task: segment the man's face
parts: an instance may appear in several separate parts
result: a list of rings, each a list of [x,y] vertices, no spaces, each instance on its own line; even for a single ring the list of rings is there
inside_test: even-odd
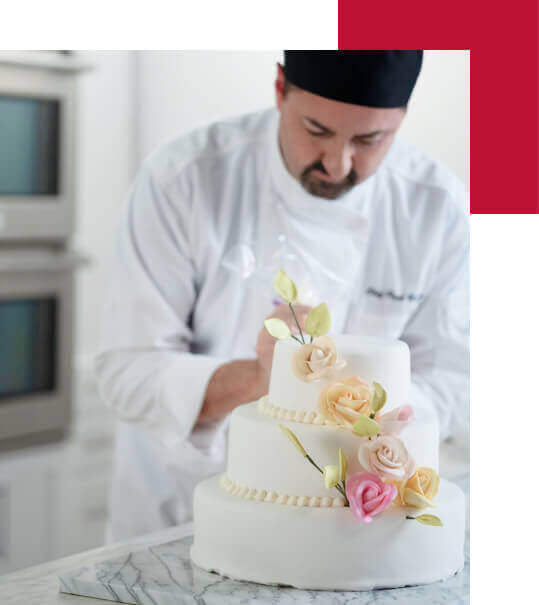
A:
[[[403,108],[383,109],[349,104],[328,99],[294,87],[284,95],[284,72],[279,64],[276,84],[277,106],[281,114],[279,137],[281,152],[288,171],[298,180],[309,193],[328,199],[336,199],[356,185],[364,181],[376,171],[390,147],[405,114]]]

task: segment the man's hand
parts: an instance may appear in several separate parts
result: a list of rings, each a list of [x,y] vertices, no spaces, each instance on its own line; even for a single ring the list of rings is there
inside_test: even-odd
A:
[[[237,406],[256,400],[268,392],[269,381],[276,339],[263,327],[258,336],[256,349],[257,359],[236,360],[222,365],[215,371],[208,384],[203,405],[198,418],[198,423],[202,423],[217,420],[229,413]],[[272,317],[281,319],[287,323],[293,333],[297,333],[297,327],[295,321],[288,305],[283,303],[277,307],[266,319]],[[310,307],[299,305],[294,305],[294,309],[302,330]]]
[[[259,377],[264,392],[267,392],[269,385],[269,379],[272,365],[273,355],[276,339],[269,334],[264,326],[259,333],[256,348]],[[289,327],[293,334],[298,334],[297,326],[288,304],[282,303],[275,309],[273,313],[264,319],[275,318],[283,320]],[[300,305],[294,305],[294,310],[299,323],[304,334],[305,320],[312,307]]]

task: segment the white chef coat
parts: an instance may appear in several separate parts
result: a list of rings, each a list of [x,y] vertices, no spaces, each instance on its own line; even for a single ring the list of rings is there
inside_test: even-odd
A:
[[[310,195],[287,171],[278,149],[278,112],[273,109],[213,125],[176,139],[158,148],[144,163],[129,194],[119,229],[115,259],[105,301],[102,342],[95,364],[100,394],[118,416],[115,477],[112,486],[109,540],[121,540],[191,520],[192,492],[197,482],[225,468],[228,418],[200,427],[195,426],[208,381],[218,366],[231,359],[254,358],[256,339],[264,318],[272,312],[272,277],[282,266],[300,286],[305,303],[327,302],[332,315],[333,333],[354,333],[403,339],[410,346],[413,378],[410,402],[437,411],[442,437],[465,432],[468,422],[468,234],[467,195],[463,184],[442,165],[397,138],[376,173],[335,202]]]

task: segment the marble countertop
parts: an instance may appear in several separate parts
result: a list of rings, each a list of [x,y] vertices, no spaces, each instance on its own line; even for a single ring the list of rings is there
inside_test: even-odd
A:
[[[13,572],[0,577],[0,605],[55,605],[69,603],[78,603],[88,605],[95,602],[107,603],[104,601],[93,601],[85,597],[59,593],[59,583],[58,576],[70,570],[100,562],[106,559],[124,555],[137,550],[143,550],[149,546],[161,544],[173,540],[183,538],[192,534],[192,524],[188,524],[153,533],[128,541],[98,548],[60,559]]]
[[[116,557],[190,536],[192,532],[192,524],[164,530],[122,543],[106,546],[14,572],[0,577],[0,604],[5,605],[55,605],[67,603],[79,603],[88,605],[92,602],[87,598],[59,592],[59,575],[74,569],[88,566]],[[440,603],[467,604],[469,600],[469,566],[466,564],[465,570],[458,575],[459,579],[450,586],[442,582],[419,587],[412,602],[433,605]],[[453,448],[446,447],[441,450],[441,474],[459,485],[469,497],[469,475],[467,454]],[[403,602],[394,591],[376,591],[372,593],[348,593],[358,596],[354,603],[368,603]],[[469,530],[467,530],[466,549],[466,558],[468,561]],[[227,599],[225,595],[221,595],[221,602],[226,603]],[[368,594],[374,597],[365,600]]]

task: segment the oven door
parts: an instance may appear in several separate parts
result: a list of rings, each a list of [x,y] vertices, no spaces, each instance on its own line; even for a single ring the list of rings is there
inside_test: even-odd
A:
[[[63,436],[70,423],[72,390],[73,326],[73,272],[80,260],[76,255],[39,250],[27,250],[8,253],[0,252],[0,449],[10,449],[14,443],[33,436],[31,443],[56,440]]]
[[[74,226],[74,133],[76,80],[74,76],[60,71],[5,65],[0,62],[0,131],[3,135],[0,144],[0,242],[65,240],[72,234]]]

